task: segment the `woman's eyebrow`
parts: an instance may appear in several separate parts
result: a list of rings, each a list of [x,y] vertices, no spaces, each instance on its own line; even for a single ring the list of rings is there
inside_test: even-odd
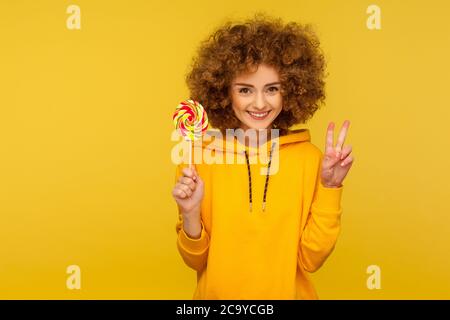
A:
[[[234,85],[246,86],[250,87],[254,87],[253,85],[244,83],[235,83]],[[269,83],[264,86],[269,86],[274,85],[281,84],[281,82],[271,82],[273,83]]]
[[[282,83],[280,82],[272,82],[274,83],[269,83],[264,86],[266,86],[277,85]]]
[[[253,85],[244,83],[236,83],[233,85],[238,86],[236,85],[251,87],[255,87]]]

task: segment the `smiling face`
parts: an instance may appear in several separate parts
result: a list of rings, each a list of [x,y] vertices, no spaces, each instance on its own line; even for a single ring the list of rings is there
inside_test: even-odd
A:
[[[245,130],[250,129],[267,129],[271,128],[272,123],[282,110],[282,106],[281,85],[278,73],[273,67],[264,64],[260,64],[255,72],[250,72],[241,74],[234,78],[231,84],[230,90],[231,90],[232,107],[236,116],[241,122],[240,128]]]

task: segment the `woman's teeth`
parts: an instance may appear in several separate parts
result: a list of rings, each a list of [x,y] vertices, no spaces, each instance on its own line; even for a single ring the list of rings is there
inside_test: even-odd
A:
[[[267,114],[268,115],[270,111],[264,112],[250,112],[248,111],[249,114],[254,118],[259,120],[262,119],[266,118]]]

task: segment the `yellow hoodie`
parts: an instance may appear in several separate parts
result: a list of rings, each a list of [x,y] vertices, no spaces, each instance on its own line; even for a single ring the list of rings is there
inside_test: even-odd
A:
[[[274,148],[266,194],[266,205],[263,211],[264,188],[266,184],[268,162],[272,141],[267,142],[261,150],[243,145],[236,138],[231,146],[218,139],[213,142],[205,141],[191,150],[198,156],[198,150],[216,155],[234,155],[236,160],[233,164],[207,163],[203,160],[194,165],[205,185],[204,196],[201,207],[201,217],[202,231],[199,239],[191,239],[182,228],[183,218],[179,211],[176,224],[177,248],[186,265],[197,271],[197,287],[192,299],[319,299],[307,273],[318,270],[333,250],[339,233],[342,210],[340,204],[343,187],[329,188],[322,185],[320,175],[323,152],[310,142],[309,129],[300,129],[278,138],[278,148]],[[177,165],[175,180],[179,177],[185,164]],[[247,166],[245,153],[238,150],[248,152],[250,162]],[[250,192],[253,203],[251,212],[249,204]],[[278,158],[278,169],[273,165]],[[259,160],[265,154],[265,161]]]

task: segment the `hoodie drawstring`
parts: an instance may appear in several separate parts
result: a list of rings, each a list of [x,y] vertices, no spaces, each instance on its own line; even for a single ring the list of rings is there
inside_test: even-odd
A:
[[[273,149],[275,145],[275,142],[273,142],[271,147],[268,165],[268,169],[267,170],[265,183],[263,200],[262,209],[263,213],[265,211],[266,199],[267,190],[269,179],[269,175],[271,164]],[[245,151],[246,160],[248,172],[249,188],[249,207],[251,213],[252,211],[252,190],[251,173],[249,161],[249,157],[246,150]]]

